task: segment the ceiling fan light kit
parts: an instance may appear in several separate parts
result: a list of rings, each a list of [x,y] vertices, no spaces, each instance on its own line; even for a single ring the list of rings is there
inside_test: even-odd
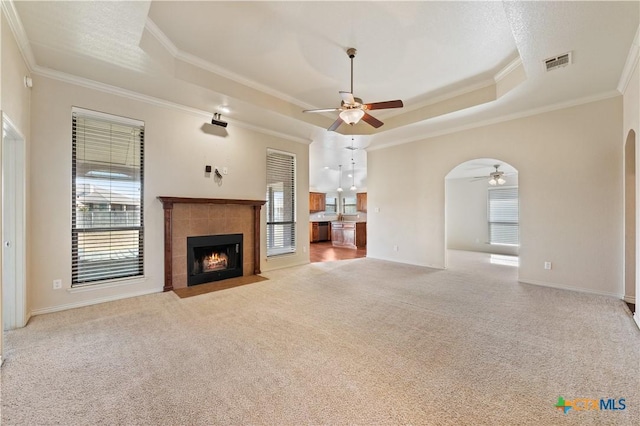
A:
[[[362,109],[347,109],[340,112],[339,117],[346,123],[351,125],[356,124],[361,120],[365,113]]]
[[[502,185],[506,183],[506,181],[503,177],[504,172],[498,170],[499,166],[500,165],[494,165],[495,171],[490,174],[490,178],[488,182],[490,185],[494,186],[498,185]]]
[[[339,111],[339,118],[327,129],[334,132],[343,122],[352,125],[356,124],[361,120],[375,128],[381,127],[384,123],[371,115],[366,112],[368,111],[378,109],[403,108],[403,102],[400,100],[387,101],[365,104],[360,98],[354,97],[353,82],[353,60],[357,51],[355,48],[348,48],[347,53],[351,61],[351,88],[350,92],[341,91],[338,93],[342,96],[342,101],[339,108],[327,108],[307,110],[302,111],[308,113],[328,112]]]

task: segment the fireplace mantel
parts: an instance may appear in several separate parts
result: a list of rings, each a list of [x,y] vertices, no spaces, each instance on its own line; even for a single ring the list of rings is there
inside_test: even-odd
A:
[[[173,279],[174,275],[173,266],[173,212],[175,204],[198,205],[238,205],[253,209],[253,239],[253,274],[260,274],[260,211],[262,206],[266,201],[260,200],[223,199],[207,198],[198,198],[159,196],[158,199],[162,202],[164,211],[164,284],[163,291],[169,291],[173,290]]]

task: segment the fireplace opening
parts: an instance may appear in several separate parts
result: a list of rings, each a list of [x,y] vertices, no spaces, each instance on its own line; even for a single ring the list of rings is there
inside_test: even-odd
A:
[[[187,237],[187,285],[190,286],[242,276],[243,275],[242,260],[243,246],[243,234],[227,234],[225,235],[216,235],[192,237]]]

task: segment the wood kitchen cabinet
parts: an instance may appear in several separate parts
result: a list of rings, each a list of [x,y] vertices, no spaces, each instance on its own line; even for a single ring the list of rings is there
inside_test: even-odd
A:
[[[319,230],[318,223],[316,222],[310,222],[310,242],[318,242],[319,240]]]
[[[337,247],[356,248],[362,248],[366,247],[366,222],[332,222],[331,227],[331,235],[332,245]]]
[[[367,222],[360,222],[356,223],[355,243],[357,247],[358,248],[362,248],[366,247],[367,242],[366,223]]]
[[[360,212],[367,212],[367,193],[357,193],[356,196],[357,197],[356,202],[356,210]]]
[[[325,211],[326,207],[326,194],[314,192],[309,192],[309,208],[310,212],[320,212]]]
[[[330,222],[310,222],[310,243],[325,241],[330,241],[331,233],[331,226]]]

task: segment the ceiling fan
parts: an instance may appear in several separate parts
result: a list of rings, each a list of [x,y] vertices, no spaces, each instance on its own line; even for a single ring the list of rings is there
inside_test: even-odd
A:
[[[483,179],[489,178],[488,183],[493,186],[498,185],[502,185],[507,182],[504,178],[505,174],[504,171],[499,170],[500,165],[498,164],[493,165],[495,171],[490,172],[488,176],[477,176],[473,178],[474,180]]]
[[[367,111],[380,109],[403,108],[403,101],[397,100],[379,102],[364,104],[361,98],[354,97],[353,92],[353,59],[357,52],[355,48],[348,48],[347,54],[351,60],[351,92],[341,91],[339,93],[342,98],[340,107],[336,108],[329,108],[305,110],[302,112],[309,113],[326,112],[339,111],[339,117],[328,129],[328,131],[334,131],[343,123],[347,123],[351,125],[358,123],[361,119],[375,128],[381,127],[384,123],[367,113]]]

